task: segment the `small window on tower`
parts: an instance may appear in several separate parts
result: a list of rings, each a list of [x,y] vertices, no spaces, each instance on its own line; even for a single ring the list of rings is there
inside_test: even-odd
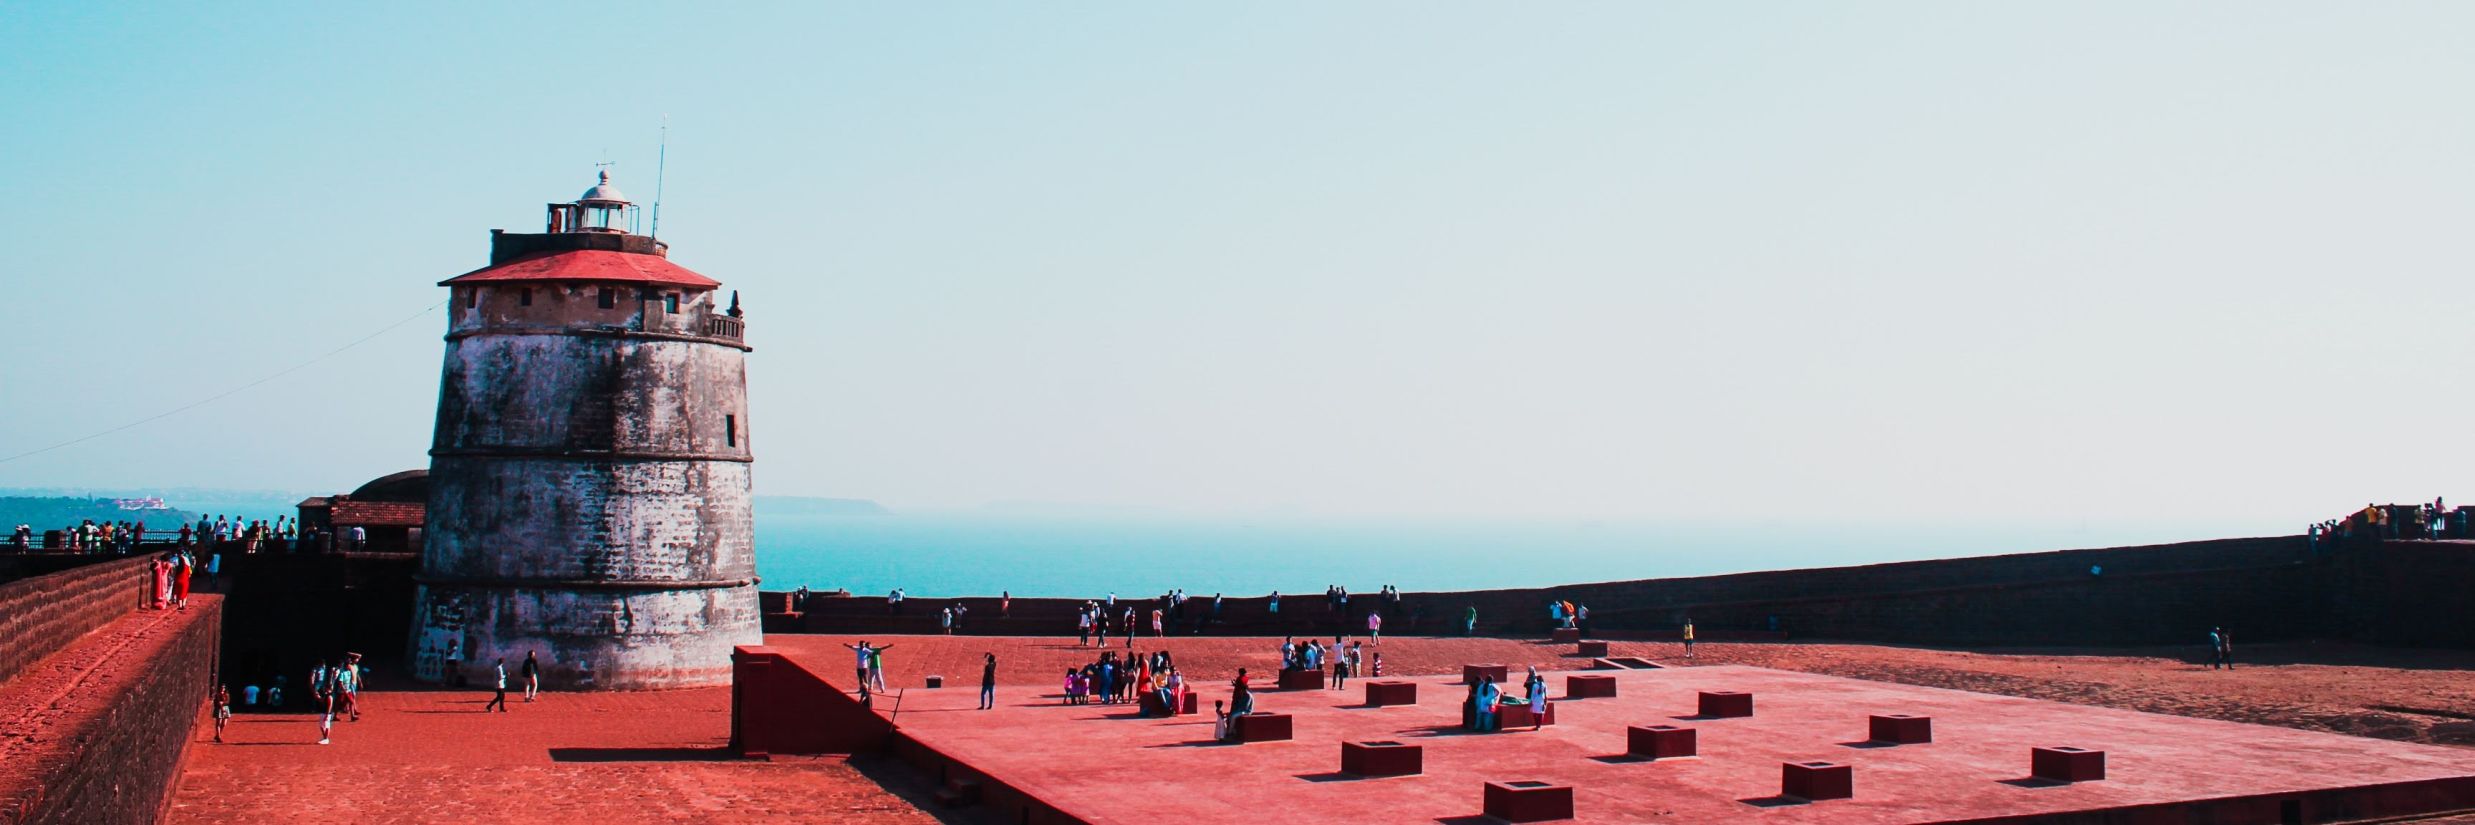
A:
[[[726,445],[732,447],[736,447],[736,430],[735,415],[725,415]]]
[[[477,306],[479,288],[467,288],[464,294],[465,300],[465,307],[469,309]]]
[[[669,293],[664,296],[664,301],[665,311],[669,313],[676,313],[679,311],[680,299],[680,295],[676,293]]]
[[[599,290],[597,301],[599,308],[607,309],[614,308],[616,304],[616,291],[609,287],[604,287]]]
[[[533,290],[530,288],[521,288],[519,295],[519,306],[531,306],[533,302]]]

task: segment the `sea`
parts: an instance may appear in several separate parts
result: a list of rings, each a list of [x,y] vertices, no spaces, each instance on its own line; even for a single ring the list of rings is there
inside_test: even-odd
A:
[[[1391,584],[1409,592],[1525,587],[2161,543],[2264,534],[2206,525],[1979,524],[1930,526],[1767,523],[1694,524],[1576,520],[1425,520],[1046,516],[983,513],[769,514],[760,506],[755,520],[758,571],[765,589],[843,589],[871,596],[899,587],[912,597],[996,595],[1082,597],[1154,595],[1181,587],[1190,595],[1318,594],[1334,583],[1363,594]]]

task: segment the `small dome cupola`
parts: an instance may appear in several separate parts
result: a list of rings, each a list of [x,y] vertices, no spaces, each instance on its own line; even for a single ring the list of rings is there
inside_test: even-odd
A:
[[[611,182],[607,169],[599,173],[597,182],[574,203],[549,205],[548,232],[555,234],[566,233],[598,233],[631,234],[639,211]]]

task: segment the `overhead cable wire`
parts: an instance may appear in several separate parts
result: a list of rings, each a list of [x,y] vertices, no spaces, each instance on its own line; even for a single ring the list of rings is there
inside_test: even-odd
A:
[[[367,342],[430,313],[448,302],[442,300],[398,321],[315,357],[243,385],[131,422],[45,447],[0,458],[1,464],[67,447],[123,431],[193,409],[262,385],[318,363]]]

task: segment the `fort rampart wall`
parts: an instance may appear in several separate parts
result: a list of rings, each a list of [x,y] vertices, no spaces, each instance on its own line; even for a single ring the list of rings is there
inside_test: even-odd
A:
[[[1973,645],[2199,645],[2210,627],[2222,626],[2246,642],[2321,636],[2408,645],[2475,646],[2475,625],[2449,619],[2467,582],[2475,581],[2475,542],[2387,542],[2316,548],[2301,536],[2236,539],[1536,588],[1405,594],[1398,608],[1385,610],[1386,633],[1455,634],[1466,607],[1479,608],[1479,634],[1539,635],[1550,625],[1543,605],[1552,597],[1588,604],[1594,635],[1671,639],[1688,616],[1703,638],[1810,638],[1898,643]],[[1004,619],[994,598],[909,598],[904,616],[889,616],[882,596],[814,597],[795,615],[781,593],[764,598],[769,632],[938,632],[937,608],[958,602],[970,608],[961,632],[979,634],[1071,634],[1076,599],[1016,598]],[[1261,595],[1226,599],[1216,634],[1363,635],[1365,610],[1382,602],[1374,593],[1354,593],[1346,615],[1329,611],[1321,593],[1289,594],[1275,615]],[[1138,601],[1145,632],[1153,601]],[[1188,610],[1208,611],[1208,592]]]
[[[0,684],[5,682],[41,658],[62,649],[80,637],[136,609],[144,597],[149,556],[88,564],[0,584],[0,647]]]
[[[221,636],[221,597],[193,595],[190,610],[130,615],[147,576],[144,558],[92,565],[13,583],[0,597],[0,621],[25,618],[19,611],[34,607],[47,619],[22,625],[31,636],[13,636],[4,649],[34,655],[10,679],[0,680],[0,707],[19,715],[0,721],[9,737],[0,746],[0,822],[9,825],[143,825],[159,821],[170,800],[187,747],[202,720]]]

